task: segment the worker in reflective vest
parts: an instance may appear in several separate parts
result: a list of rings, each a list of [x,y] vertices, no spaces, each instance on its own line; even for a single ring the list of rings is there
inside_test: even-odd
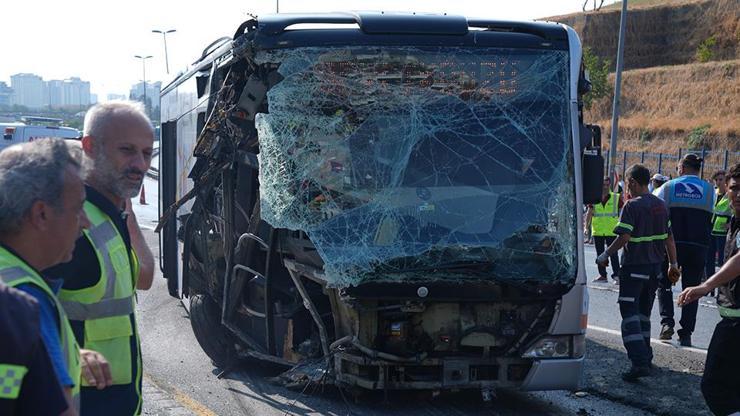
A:
[[[89,224],[82,207],[85,195],[78,162],[71,157],[63,140],[57,139],[47,139],[10,147],[0,152],[0,247],[0,278],[7,285],[27,293],[37,300],[40,311],[40,331],[58,382],[64,389],[68,407],[66,414],[76,415],[79,408],[79,394],[81,371],[81,354],[86,378],[92,380],[91,371],[99,376],[99,371],[104,371],[105,360],[95,351],[80,351],[64,310],[55,294],[62,282],[41,275],[38,271],[71,259],[76,239]],[[101,385],[105,385],[107,380],[103,377]]]
[[[154,137],[151,123],[138,103],[128,102],[109,102],[94,105],[86,114],[80,152],[89,168],[85,175],[87,199],[83,207],[91,223],[90,228],[77,241],[72,261],[55,267],[47,272],[64,278],[64,285],[59,296],[69,317],[78,342],[85,348],[96,349],[106,356],[111,367],[112,386],[102,389],[83,383],[81,391],[82,415],[140,415],[142,406],[141,389],[142,366],[141,352],[135,313],[135,289],[147,289],[151,286],[154,270],[154,260],[131,209],[130,198],[137,195],[150,164]]]
[[[594,243],[597,255],[601,255],[605,248],[612,244],[616,237],[614,230],[618,222],[620,210],[623,204],[620,193],[615,193],[610,190],[611,182],[609,178],[604,178],[601,203],[588,206],[586,217],[586,228],[590,222],[591,234],[594,238]],[[609,257],[613,273],[612,276],[616,284],[618,282],[619,268],[619,261],[618,252]],[[606,266],[598,265],[599,277],[595,278],[593,282],[608,282],[607,275]]]
[[[62,355],[66,368],[66,372],[74,384],[70,387],[71,398],[76,407],[79,407],[79,395],[81,370],[79,357],[80,351],[64,311],[56,296],[45,280],[21,258],[15,255],[11,249],[0,246],[0,279],[10,287],[18,287],[22,285],[30,285],[43,292],[53,306],[56,313],[55,322],[62,351]]]
[[[60,415],[68,409],[68,404],[54,371],[52,364],[41,337],[38,302],[31,296],[6,285],[0,280],[0,343],[0,415],[16,416],[29,415]]]
[[[666,183],[658,191],[657,196],[664,201],[669,210],[681,272],[681,282],[683,288],[700,285],[705,272],[706,259],[711,237],[712,219],[715,198],[713,187],[698,176],[700,172],[703,160],[694,154],[688,154],[678,163],[678,172],[681,176]],[[658,295],[662,327],[660,335],[660,339],[672,339],[674,322],[673,300],[670,285],[666,288],[666,279],[662,279]],[[694,303],[682,308],[680,323],[681,327],[677,332],[681,346],[691,346],[691,335],[695,328],[698,305]]]
[[[679,296],[678,301],[679,306],[689,305],[716,288],[719,288],[717,300],[720,315],[722,319],[716,326],[708,349],[704,372],[701,383],[702,392],[711,411],[718,415],[731,415],[740,413],[740,377],[737,372],[740,367],[740,297],[740,163],[731,168],[728,174],[727,196],[734,214],[730,222],[730,229],[727,237],[725,254],[728,260],[718,272],[701,285],[685,289]]]
[[[712,176],[715,186],[716,195],[712,220],[712,230],[706,264],[706,277],[710,276],[714,274],[716,264],[722,265],[724,262],[724,256],[725,240],[732,212],[729,200],[726,195],[727,184],[725,171],[719,170]]]
[[[676,251],[667,208],[660,199],[648,192],[649,170],[640,164],[629,167],[625,176],[626,185],[631,199],[625,204],[614,232],[620,236],[595,261],[604,265],[610,255],[623,248],[618,303],[622,319],[621,328],[622,340],[632,365],[628,371],[621,374],[624,380],[630,382],[651,375],[653,354],[650,337],[650,317],[659,275],[664,272],[677,281],[679,272],[676,262]],[[669,270],[660,271],[666,252],[669,259]]]

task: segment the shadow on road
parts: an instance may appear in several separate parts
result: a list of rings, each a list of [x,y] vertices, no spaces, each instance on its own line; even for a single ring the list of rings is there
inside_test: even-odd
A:
[[[654,348],[654,364],[656,368],[652,376],[644,378],[636,383],[626,383],[621,378],[621,374],[629,367],[629,362],[624,351],[615,350],[613,345],[609,345],[601,340],[587,339],[587,349],[584,386],[586,391],[601,397],[661,415],[711,415],[705,404],[700,388],[701,375],[703,368],[696,359],[692,359],[678,352],[672,355],[661,353]],[[684,371],[675,371],[680,368]]]
[[[281,373],[281,368],[257,361],[244,361],[238,369],[223,376],[230,381],[229,391],[249,402],[257,402],[288,415],[308,416],[317,414],[340,415],[391,415],[406,416],[410,414],[417,415],[538,415],[564,414],[561,409],[550,400],[534,396],[528,393],[505,390],[497,390],[497,397],[489,403],[483,402],[480,391],[474,390],[433,392],[429,391],[368,391],[360,389],[342,388],[330,384],[310,383],[299,389],[289,389],[275,383],[265,382]],[[219,374],[221,370],[215,369],[213,374]]]

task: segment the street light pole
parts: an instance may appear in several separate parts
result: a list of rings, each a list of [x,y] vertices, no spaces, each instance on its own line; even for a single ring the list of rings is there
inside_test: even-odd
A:
[[[618,42],[615,81],[615,86],[613,102],[613,108],[611,130],[608,168],[607,172],[610,177],[615,174],[616,159],[617,155],[618,135],[618,126],[621,98],[621,79],[623,67],[624,44],[626,35],[626,22],[628,10],[627,7],[627,0],[622,0],[622,7],[620,21],[620,28]],[[618,184],[614,183],[614,188],[616,191]]]
[[[136,58],[141,59],[142,63],[143,71],[143,88],[144,92],[143,96],[144,100],[144,105],[145,111],[149,116],[148,112],[147,107],[147,99],[146,95],[147,91],[146,74],[146,59],[152,58],[152,56],[150,55],[144,56],[138,55],[133,56]]]
[[[168,55],[166,38],[166,34],[176,32],[176,30],[175,29],[165,30],[159,30],[155,29],[151,31],[153,32],[151,33],[158,33],[162,34],[164,43],[165,58],[166,64],[166,73],[169,74]]]

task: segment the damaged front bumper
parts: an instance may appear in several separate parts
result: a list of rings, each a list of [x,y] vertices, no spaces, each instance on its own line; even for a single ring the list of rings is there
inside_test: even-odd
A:
[[[346,352],[338,352],[334,356],[335,379],[337,383],[372,390],[424,390],[494,388],[516,388],[526,390],[535,390],[562,389],[566,378],[572,381],[573,388],[577,387],[583,365],[583,359],[558,359],[538,361],[513,357],[479,358],[463,357],[427,358],[416,362],[404,363],[375,359]]]

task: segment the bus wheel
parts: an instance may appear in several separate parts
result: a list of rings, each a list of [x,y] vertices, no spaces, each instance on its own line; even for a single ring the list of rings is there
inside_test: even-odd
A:
[[[215,366],[223,368],[231,364],[237,357],[234,340],[232,336],[228,331],[221,323],[221,313],[218,304],[209,296],[202,294],[198,294],[190,297],[190,319],[192,328],[195,336],[202,349],[211,360]]]

